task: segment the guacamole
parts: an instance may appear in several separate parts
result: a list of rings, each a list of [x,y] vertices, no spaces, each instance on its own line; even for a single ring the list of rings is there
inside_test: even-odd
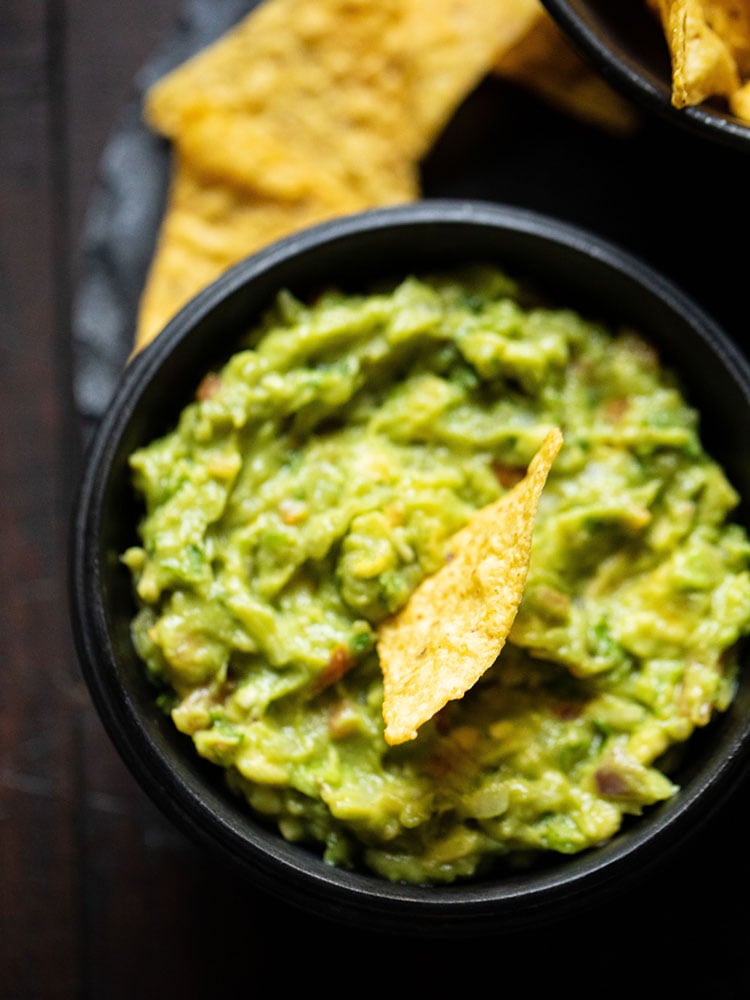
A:
[[[750,627],[750,546],[745,529],[730,520],[738,495],[701,443],[698,416],[648,343],[631,329],[613,330],[548,302],[491,265],[445,274],[417,275],[355,293],[332,289],[305,303],[286,290],[221,370],[207,373],[174,429],[131,455],[134,488],[144,504],[138,543],[122,555],[135,587],[134,645],[158,691],[154,695],[202,756],[225,770],[228,785],[287,839],[317,847],[328,862],[412,883],[451,883],[502,865],[582,851],[612,838],[624,821],[674,794],[673,754],[697,730],[730,705],[735,690],[739,643]],[[561,428],[565,438],[540,500],[524,596],[501,656],[462,699],[450,702],[407,743],[388,747],[383,736],[382,677],[376,651],[378,625],[403,606],[419,582],[442,566],[450,539],[475,511],[513,487],[552,426]]]

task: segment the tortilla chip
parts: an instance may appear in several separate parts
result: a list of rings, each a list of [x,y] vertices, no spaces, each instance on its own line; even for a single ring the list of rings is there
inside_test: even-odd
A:
[[[697,105],[713,97],[729,98],[740,86],[738,69],[729,45],[714,29],[709,18],[709,9],[712,5],[701,0],[652,0],[651,6],[656,5],[665,34],[670,54],[672,71],[672,104],[678,108]]]
[[[706,21],[714,32],[719,36],[728,48],[741,76],[746,77],[750,72],[750,4],[745,0],[703,0],[703,7]]]
[[[512,45],[501,54],[494,67],[495,74],[536,94],[553,106],[577,119],[597,126],[615,134],[630,134],[638,127],[640,118],[633,105],[609,86],[575,50],[540,3],[535,3],[535,16],[531,17]]]
[[[145,118],[152,128],[174,141],[203,171],[232,181],[257,172],[253,150],[258,142],[293,154],[296,161],[310,163],[314,177],[326,173],[380,203],[388,197],[387,182],[393,175],[397,194],[403,192],[404,161],[423,156],[457,106],[487,71],[499,49],[504,3],[484,0],[433,0],[428,6],[421,0],[317,0],[266,0],[216,43],[156,83],[146,97]]]
[[[435,715],[448,701],[461,698],[497,659],[515,618],[521,600],[529,564],[536,511],[551,466],[562,445],[562,433],[556,428],[550,430],[529,466],[525,477],[500,499],[476,512],[469,521],[451,540],[445,565],[436,573],[424,579],[401,610],[379,627],[377,647],[384,678],[385,741],[392,745],[416,738],[419,727]]]
[[[155,84],[147,96],[144,113],[149,124],[172,140],[183,156],[212,178],[245,185],[274,184],[277,166],[288,176],[294,163],[296,183],[327,178],[377,204],[402,197],[403,149],[410,143],[407,113],[396,97],[405,87],[405,68],[391,68],[387,44],[374,44],[374,39],[391,40],[398,5],[392,1],[370,5],[359,0],[327,0],[319,5],[293,0],[266,0],[223,38]],[[285,191],[269,193],[284,197]],[[391,176],[399,179],[389,186]]]

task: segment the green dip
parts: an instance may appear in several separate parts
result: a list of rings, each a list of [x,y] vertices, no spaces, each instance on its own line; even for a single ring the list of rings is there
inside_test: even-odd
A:
[[[545,851],[569,854],[600,844],[617,833],[625,818],[676,793],[670,774],[676,748],[730,704],[735,690],[738,640],[750,629],[750,547],[745,530],[728,519],[739,497],[700,442],[698,418],[650,346],[631,330],[611,332],[567,309],[551,308],[494,267],[478,267],[446,275],[414,277],[358,295],[329,290],[307,305],[285,291],[223,369],[206,377],[173,431],[133,454],[134,486],[144,503],[140,542],[122,556],[133,575],[139,609],[132,626],[134,644],[177,727],[191,738],[198,753],[225,770],[230,786],[289,840],[320,845],[327,862],[413,883],[447,883],[472,876],[499,862],[526,863]],[[451,702],[408,743],[390,748],[383,737],[382,677],[375,649],[377,624],[404,604],[420,579],[441,567],[448,540],[475,509],[496,499],[520,477],[552,424],[561,427],[565,441],[542,496],[526,590],[508,642],[494,665],[462,700]]]

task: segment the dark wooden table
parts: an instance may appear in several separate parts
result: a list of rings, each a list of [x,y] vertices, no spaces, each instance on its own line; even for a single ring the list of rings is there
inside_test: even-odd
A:
[[[90,0],[2,0],[0,7],[0,643],[0,998],[227,997],[319,988],[352,995],[364,982],[380,995],[446,994],[452,988],[538,996],[580,991],[584,996],[750,997],[750,854],[747,849],[747,793],[738,795],[695,841],[656,872],[645,885],[562,926],[546,926],[510,936],[449,944],[366,933],[316,920],[260,897],[177,832],[136,785],[110,745],[81,680],[69,628],[66,583],[68,517],[81,459],[81,439],[72,395],[71,302],[80,267],[80,237],[102,150],[131,91],[133,74],[175,21],[179,0],[128,0],[122,4]],[[747,225],[740,233],[738,274],[748,270]],[[734,194],[743,211],[747,217],[747,186]],[[709,195],[719,203],[728,193],[717,189]]]

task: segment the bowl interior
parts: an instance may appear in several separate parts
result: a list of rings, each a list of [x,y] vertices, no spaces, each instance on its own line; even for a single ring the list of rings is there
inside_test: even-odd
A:
[[[574,44],[612,85],[645,109],[680,127],[728,146],[746,149],[750,148],[750,124],[735,117],[719,104],[708,101],[699,105],[678,109],[671,104],[671,68],[668,48],[660,24],[643,0],[633,4],[612,3],[607,0],[543,0],[544,6]]]
[[[131,362],[91,445],[74,520],[72,547],[72,614],[83,672],[106,728],[127,765],[161,808],[195,838],[217,850],[258,885],[302,907],[381,929],[397,929],[405,916],[418,918],[411,930],[472,933],[558,914],[585,892],[594,894],[612,886],[636,849],[642,852],[641,870],[696,826],[696,806],[701,821],[720,800],[741,762],[750,720],[750,675],[746,675],[732,709],[692,741],[678,777],[683,790],[676,797],[629,826],[608,845],[578,857],[550,861],[528,873],[500,874],[467,885],[433,889],[390,884],[371,876],[331,869],[312,852],[288,844],[249,815],[244,805],[225,790],[221,772],[202,761],[154,704],[154,694],[130,642],[129,625],[134,609],[129,577],[118,557],[134,540],[139,510],[131,492],[127,464],[130,451],[171,427],[205,371],[231,355],[239,338],[283,286],[300,295],[330,283],[365,289],[373,278],[489,260],[545,289],[558,302],[616,324],[629,322],[648,336],[679,374],[689,399],[704,413],[704,440],[744,497],[750,497],[750,466],[745,453],[750,434],[750,379],[744,362],[719,329],[676,289],[633,258],[579,230],[532,213],[499,206],[438,201],[371,212],[329,223],[287,239],[237,266],[185,308],[146,350]],[[748,524],[748,509],[743,504],[737,516]]]

